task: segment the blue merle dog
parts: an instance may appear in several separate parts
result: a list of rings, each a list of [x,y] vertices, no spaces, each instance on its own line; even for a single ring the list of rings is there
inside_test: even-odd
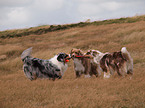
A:
[[[24,72],[27,78],[31,80],[32,82],[32,80],[36,80],[38,78],[46,78],[54,80],[57,78],[60,79],[63,75],[65,71],[66,71],[68,66],[67,63],[69,60],[70,59],[68,55],[64,53],[59,53],[59,54],[54,56],[53,58],[46,60],[31,57],[31,55],[32,47],[27,49],[21,54],[21,58],[24,64],[23,67]]]

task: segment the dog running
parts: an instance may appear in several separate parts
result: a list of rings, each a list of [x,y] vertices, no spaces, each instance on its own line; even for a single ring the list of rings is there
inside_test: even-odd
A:
[[[27,78],[31,80],[32,82],[32,80],[36,80],[38,78],[46,78],[54,80],[57,78],[58,79],[62,78],[62,77],[64,73],[67,69],[68,67],[67,62],[69,61],[70,57],[65,53],[60,53],[56,55],[52,58],[47,60],[39,59],[40,58],[35,58],[31,57],[32,47],[27,49],[21,54],[21,58],[23,62],[23,70]]]

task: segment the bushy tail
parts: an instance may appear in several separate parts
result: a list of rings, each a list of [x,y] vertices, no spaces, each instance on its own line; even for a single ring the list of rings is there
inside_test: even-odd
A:
[[[124,58],[127,60],[127,73],[129,74],[133,74],[133,59],[130,54],[127,50],[126,47],[123,47],[121,50],[122,53]]]
[[[23,51],[22,55],[21,53],[21,58],[22,60],[26,57],[31,55],[32,49],[32,47],[29,48]]]

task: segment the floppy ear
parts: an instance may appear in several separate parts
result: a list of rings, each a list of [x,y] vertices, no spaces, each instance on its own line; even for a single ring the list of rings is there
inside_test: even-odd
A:
[[[72,54],[74,50],[74,49],[75,48],[71,49],[70,54]]]
[[[61,55],[58,55],[57,59],[58,61],[62,61],[62,59]]]
[[[71,49],[70,53],[72,53],[73,49]]]
[[[60,53],[57,58],[58,61],[63,62],[64,60],[64,54]]]
[[[86,54],[86,55],[90,55],[91,54],[91,50],[88,50]]]
[[[94,50],[92,55],[95,56],[99,53],[95,51]]]

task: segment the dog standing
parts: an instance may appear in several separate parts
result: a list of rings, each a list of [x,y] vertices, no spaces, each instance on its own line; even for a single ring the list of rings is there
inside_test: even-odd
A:
[[[68,60],[69,56],[68,55],[64,53],[60,53],[57,55],[56,55],[52,58],[48,60],[38,59],[40,58],[35,58],[31,57],[31,55],[32,47],[27,49],[21,54],[21,58],[24,64],[23,67],[24,72],[27,78],[31,80],[36,80],[38,78],[47,78],[55,80],[56,78],[60,79],[63,75],[65,71],[66,71],[68,66],[67,65]]]
[[[121,51],[110,53],[101,53],[100,51],[96,50],[90,50],[86,53],[88,53],[94,57],[93,61],[96,63],[100,63],[100,66],[102,70],[104,73],[104,78],[111,78],[109,77],[115,73],[113,72],[117,72],[119,76],[124,76],[126,74],[133,74],[133,61],[132,57],[131,57],[129,52],[127,51],[126,47],[123,47],[121,50]]]
[[[98,66],[97,64],[92,62],[92,56],[90,55],[85,54],[79,49],[72,49],[70,53],[70,55],[72,58],[74,62],[74,68],[76,75],[77,78],[81,76],[83,74],[85,74],[85,78],[90,77],[93,75],[97,76],[96,77],[100,76],[101,72],[98,70]]]

